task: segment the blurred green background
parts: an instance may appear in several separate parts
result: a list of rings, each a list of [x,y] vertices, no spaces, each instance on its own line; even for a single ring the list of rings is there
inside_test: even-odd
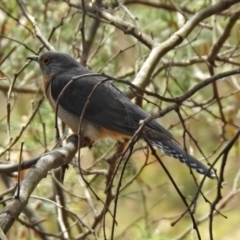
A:
[[[42,96],[41,85],[41,73],[36,63],[27,61],[26,57],[45,51],[42,43],[37,36],[33,25],[26,19],[18,2],[11,0],[0,2],[0,138],[1,162],[18,162],[21,142],[24,142],[23,160],[27,160],[53,148],[55,142],[54,113],[45,99],[32,120],[31,117],[35,108]],[[146,157],[146,143],[139,141],[124,173],[122,185],[129,184],[119,193],[116,218],[118,225],[115,229],[115,239],[147,239],[151,240],[190,239],[198,239],[192,227],[192,221],[187,213],[175,226],[170,225],[187,209],[163,169],[151,154]],[[168,52],[159,62],[145,90],[170,98],[180,96],[210,76],[207,57],[213,45],[223,33],[232,14],[240,8],[238,4],[223,13],[206,19],[201,25],[196,26],[189,36],[177,47]],[[236,75],[217,82],[219,100],[214,96],[212,84],[199,91],[180,106],[180,111],[187,128],[211,164],[238,130],[239,122],[239,76]],[[97,28],[87,58],[87,66],[95,72],[103,72],[111,76],[132,81],[150,52],[149,49],[130,35],[123,32],[110,23],[102,21]],[[183,16],[189,17],[206,7],[211,5],[212,1],[200,0],[196,1],[186,0],[176,0],[174,5],[181,7],[181,11],[161,8],[160,4],[172,6],[173,1],[153,1],[156,5],[136,3],[139,1],[125,1],[123,6],[117,6],[115,1],[103,1],[104,6],[111,14],[132,24],[158,43],[165,41],[184,25],[186,20]],[[41,1],[25,1],[25,7],[34,18],[40,31],[40,35],[47,39],[56,50],[70,54],[81,61],[82,45],[81,27],[87,37],[95,19],[86,15],[84,26],[81,12],[63,1],[43,0]],[[240,224],[239,173],[239,144],[237,140],[229,153],[224,174],[224,183],[222,187],[222,198],[218,205],[221,214],[215,214],[213,222],[213,239],[222,240],[240,239]],[[103,207],[103,203],[98,201],[90,189],[83,187],[81,177],[71,165],[65,175],[64,188],[72,194],[64,192],[67,208],[77,214],[82,221],[91,226],[94,216],[92,209],[86,199],[86,191],[90,194],[94,207],[100,211]],[[239,41],[240,37],[240,22],[238,19],[220,51],[214,66],[214,74],[240,67]],[[81,149],[81,164],[83,169],[98,170],[108,169],[108,164],[105,160],[116,151],[111,140],[96,143],[91,149]],[[197,187],[187,167],[174,159],[159,154],[189,204],[196,193]],[[189,152],[206,163],[203,156],[192,139],[187,135],[183,138],[183,126],[176,112],[170,112],[158,121],[175,136],[180,143],[185,143]],[[58,228],[56,206],[46,200],[31,198],[28,205],[37,213],[48,232],[58,234]],[[202,239],[209,239],[209,220],[210,204],[200,195],[194,208],[195,216]],[[42,239],[39,235],[16,220],[8,235],[9,239]],[[102,173],[84,176],[98,196],[105,202],[106,179]],[[144,95],[142,106],[150,115],[172,104],[160,100],[155,97]],[[54,200],[50,173],[37,187],[33,195]],[[202,193],[211,202],[215,199],[217,190],[217,181],[206,179],[202,188]],[[101,221],[96,229],[97,238],[89,234],[85,239],[103,239],[103,226]],[[110,235],[113,220],[111,215],[106,213],[105,234]],[[71,232],[73,238],[81,233],[72,220]],[[116,190],[123,165],[122,163],[115,178],[113,191]],[[0,184],[1,193],[5,191],[8,187],[3,180]],[[124,91],[128,85],[117,83],[118,87]],[[219,174],[221,158],[214,167]],[[198,181],[202,179],[201,175],[195,174]],[[92,167],[93,163],[99,158],[103,158]],[[17,179],[11,178],[11,184],[16,183]],[[27,217],[23,213],[21,217],[27,221]],[[113,210],[114,200],[109,209]],[[16,143],[8,148],[16,138]],[[86,6],[92,2],[85,1]],[[21,178],[25,176],[24,171]]]

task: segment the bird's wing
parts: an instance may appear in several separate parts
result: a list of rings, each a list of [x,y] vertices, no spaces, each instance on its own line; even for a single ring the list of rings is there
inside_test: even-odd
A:
[[[109,82],[105,82],[96,86],[104,78],[100,77],[88,76],[72,82],[64,91],[60,100],[59,103],[65,110],[77,116],[81,116],[85,104],[88,104],[83,117],[87,120],[99,126],[121,134],[132,136],[139,127],[139,122],[150,116],[141,109],[141,108],[134,104],[121,92],[110,83]],[[214,172],[212,170],[208,172],[208,168],[192,156],[188,154],[174,141],[174,137],[165,129],[153,119],[145,128],[145,133],[151,144],[157,147],[166,154],[178,159],[200,173],[205,174],[211,178],[216,177]],[[52,96],[55,102],[66,85],[70,82],[72,78],[84,74],[77,67],[73,75],[67,72],[58,75],[52,80],[51,85]],[[94,92],[91,91],[96,87]],[[88,73],[85,69],[84,73]]]
[[[140,121],[145,119],[150,116],[141,109],[141,108],[134,104],[119,90],[112,85],[109,81],[99,84],[99,82],[105,78],[98,76],[87,76],[89,77],[84,77],[71,83],[63,93],[59,103],[66,110],[80,117],[85,104],[87,103],[87,107],[84,116],[84,118],[100,126],[113,131],[116,132],[127,135],[132,136],[139,126]],[[51,84],[52,98],[56,101],[59,95],[69,81],[74,77],[83,75],[82,69],[76,68],[73,74],[66,72],[58,75],[52,80]],[[157,123],[156,121],[153,121],[147,125],[150,128],[165,134],[169,137],[173,138],[171,134]],[[85,70],[84,74],[87,73],[92,73]],[[95,86],[95,90],[91,95],[91,93]]]

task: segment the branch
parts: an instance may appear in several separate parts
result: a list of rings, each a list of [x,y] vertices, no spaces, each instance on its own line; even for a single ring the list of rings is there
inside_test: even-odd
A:
[[[32,25],[35,31],[36,36],[49,51],[54,51],[54,48],[49,42],[43,35],[39,27],[38,26],[37,22],[36,22],[34,17],[29,13],[25,5],[22,0],[17,0],[17,2],[23,13],[23,14],[29,21]]]
[[[95,6],[91,7],[85,5],[84,9],[89,16],[95,18],[103,20],[109,24],[113,25],[114,26],[122,31],[126,34],[132,35],[133,36],[147,47],[151,49],[154,45],[154,42],[151,37],[141,31],[141,29],[136,28],[134,25],[118,17],[114,16],[110,13],[102,9]],[[69,0],[64,0],[68,5],[75,8],[81,10],[79,11],[83,11],[83,9],[81,5],[80,4],[76,4],[72,2]]]
[[[225,10],[235,4],[239,2],[238,0],[224,0],[226,1],[221,1],[198,12],[190,19],[189,19],[185,25],[176,32],[168,39],[162,43],[156,44],[150,53],[148,57],[142,66],[136,77],[132,83],[140,87],[144,86],[149,80],[156,66],[164,55],[182,42],[200,22],[209,17],[215,14]],[[133,93],[129,90],[128,96],[132,97]]]
[[[237,21],[240,17],[240,10],[238,10],[232,15],[227,25],[226,26],[224,31],[215,44],[214,44],[208,57],[208,61],[211,63],[213,63],[216,58],[218,53],[222,47],[224,43],[228,38],[230,35],[232,29]]]
[[[48,153],[41,157],[34,167],[30,170],[24,179],[19,186],[19,190],[15,191],[19,193],[18,197],[15,193],[15,196],[6,206],[3,210],[0,215],[0,226],[5,233],[10,229],[15,220],[20,214],[23,210],[27,204],[31,194],[35,189],[38,184],[42,179],[46,177],[47,173],[52,169],[57,168],[70,162],[76,153],[78,149],[78,139],[77,135],[71,135],[67,140],[67,142],[65,146]],[[83,147],[87,144],[85,142],[81,142],[79,147]]]

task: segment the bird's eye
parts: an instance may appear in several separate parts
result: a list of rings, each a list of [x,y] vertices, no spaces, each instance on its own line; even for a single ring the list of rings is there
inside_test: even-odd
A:
[[[49,58],[45,56],[44,58],[43,56],[42,63],[45,65],[49,64],[50,60]]]

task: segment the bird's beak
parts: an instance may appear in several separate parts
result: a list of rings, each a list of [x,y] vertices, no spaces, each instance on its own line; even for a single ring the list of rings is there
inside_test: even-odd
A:
[[[39,58],[39,56],[35,55],[34,56],[30,56],[26,58],[32,60],[33,60],[38,62]]]

